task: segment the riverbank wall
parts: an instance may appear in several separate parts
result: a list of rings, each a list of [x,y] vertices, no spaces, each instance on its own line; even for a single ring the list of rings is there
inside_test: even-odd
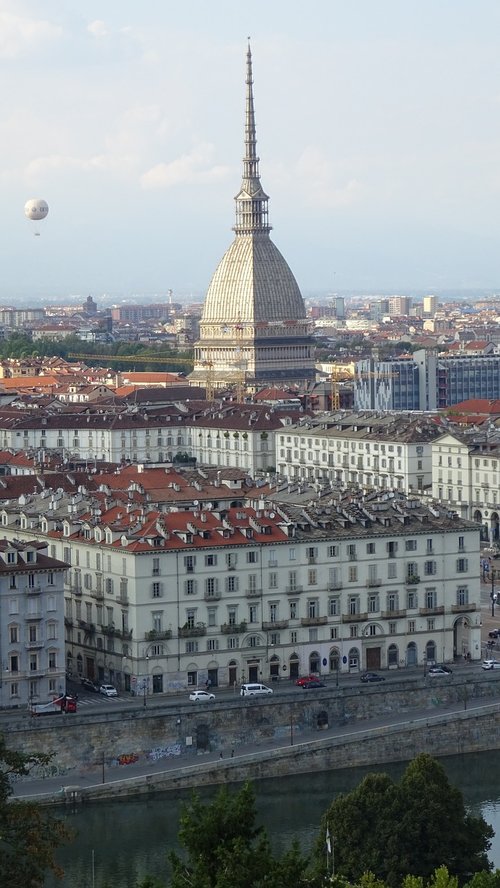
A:
[[[156,700],[154,705],[117,710],[87,709],[84,713],[9,720],[8,745],[24,753],[53,752],[53,761],[25,779],[50,782],[73,787],[73,799],[108,798],[248,779],[254,780],[285,774],[408,760],[423,750],[438,756],[500,748],[500,682],[496,674],[478,673],[472,676],[438,679],[420,678],[370,686],[330,687],[312,692],[294,688],[273,698],[233,699],[208,705]]]

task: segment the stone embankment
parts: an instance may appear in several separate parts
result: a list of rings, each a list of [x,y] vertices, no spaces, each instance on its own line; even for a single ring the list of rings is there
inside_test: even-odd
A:
[[[53,750],[54,758],[46,769],[15,785],[15,795],[44,797],[47,802],[70,800],[105,799],[204,785],[304,772],[408,760],[421,751],[441,756],[500,748],[500,682],[495,674],[476,672],[472,675],[440,679],[402,680],[380,685],[334,688],[299,694],[295,688],[271,699],[231,700],[201,707],[182,702],[176,707],[157,705],[148,708],[99,712],[40,719],[19,718],[9,724],[8,743],[15,748],[27,752]]]

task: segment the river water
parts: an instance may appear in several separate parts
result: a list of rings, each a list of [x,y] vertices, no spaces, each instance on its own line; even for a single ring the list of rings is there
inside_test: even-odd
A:
[[[94,888],[101,888],[105,880],[113,888],[135,888],[136,881],[148,874],[166,878],[168,871],[166,855],[170,849],[178,849],[177,834],[181,802],[190,800],[190,792],[160,795],[151,800],[124,801],[88,805],[72,813],[64,811],[61,815],[78,834],[73,843],[61,851],[58,858],[66,873],[62,882],[49,877],[45,888]],[[275,850],[280,852],[289,847],[293,838],[297,838],[305,851],[314,843],[322,815],[337,793],[351,791],[368,771],[384,770],[394,779],[398,778],[405,768],[404,764],[307,774],[263,780],[255,783],[258,818],[267,830]],[[495,867],[500,867],[500,771],[497,751],[441,759],[451,782],[462,791],[467,806],[475,814],[481,813],[496,832],[489,855]],[[199,793],[203,799],[209,800],[217,790],[214,786]]]

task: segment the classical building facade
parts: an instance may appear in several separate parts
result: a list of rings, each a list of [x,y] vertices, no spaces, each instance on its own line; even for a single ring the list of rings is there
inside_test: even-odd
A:
[[[441,434],[440,429],[424,417],[365,414],[361,413],[338,412],[307,417],[276,432],[276,468],[279,475],[293,481],[326,482],[343,487],[354,485],[367,489],[373,488],[402,491],[408,493],[430,491],[432,480],[431,441]]]
[[[189,509],[161,513],[150,506],[88,498],[63,515],[24,506],[25,527],[21,526],[14,505],[7,505],[0,511],[0,521],[5,538],[37,538],[50,546],[50,556],[70,563],[65,590],[66,659],[68,672],[114,683],[137,694],[173,692],[202,684],[209,678],[214,686],[231,686],[246,680],[273,681],[309,673],[358,672],[362,669],[424,667],[429,661],[450,661],[465,654],[480,659],[479,528],[438,505],[426,507],[417,499],[387,493],[368,496],[348,494],[332,495],[331,501],[300,508],[259,501],[225,509]]]
[[[471,519],[481,526],[481,536],[484,541],[488,540],[496,543],[500,541],[500,430],[496,429],[488,432],[448,432],[438,438],[432,445],[432,472],[433,478],[432,491],[433,497],[447,504],[465,518]]]
[[[268,212],[268,196],[261,186],[256,142],[251,51],[249,46],[247,54],[245,132],[245,150],[242,182],[236,201],[235,239],[217,268],[208,289],[200,325],[200,337],[195,346],[195,366],[190,378],[194,383],[209,386],[239,382],[240,386],[259,387],[275,383],[304,383],[314,379],[313,339],[299,287],[287,263],[270,238],[271,227]]]
[[[19,541],[13,533],[9,538],[0,540],[0,708],[26,708],[29,702],[45,702],[59,694],[65,687],[64,581],[66,564],[48,555],[48,545],[46,541],[35,540],[31,534],[23,534],[24,539]]]

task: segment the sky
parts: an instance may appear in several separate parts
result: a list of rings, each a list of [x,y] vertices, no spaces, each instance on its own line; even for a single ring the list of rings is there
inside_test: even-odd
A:
[[[3,113],[0,146],[0,304],[93,296],[98,300],[163,299],[170,288],[174,297],[202,300],[218,263],[233,240],[234,201],[242,176],[247,38],[251,38],[258,147],[262,185],[270,197],[271,237],[289,264],[305,296],[335,293],[439,292],[445,290],[500,291],[500,2],[494,0],[205,0],[0,0],[0,105]],[[31,198],[46,198],[50,214],[38,226],[24,217],[24,203]]]

